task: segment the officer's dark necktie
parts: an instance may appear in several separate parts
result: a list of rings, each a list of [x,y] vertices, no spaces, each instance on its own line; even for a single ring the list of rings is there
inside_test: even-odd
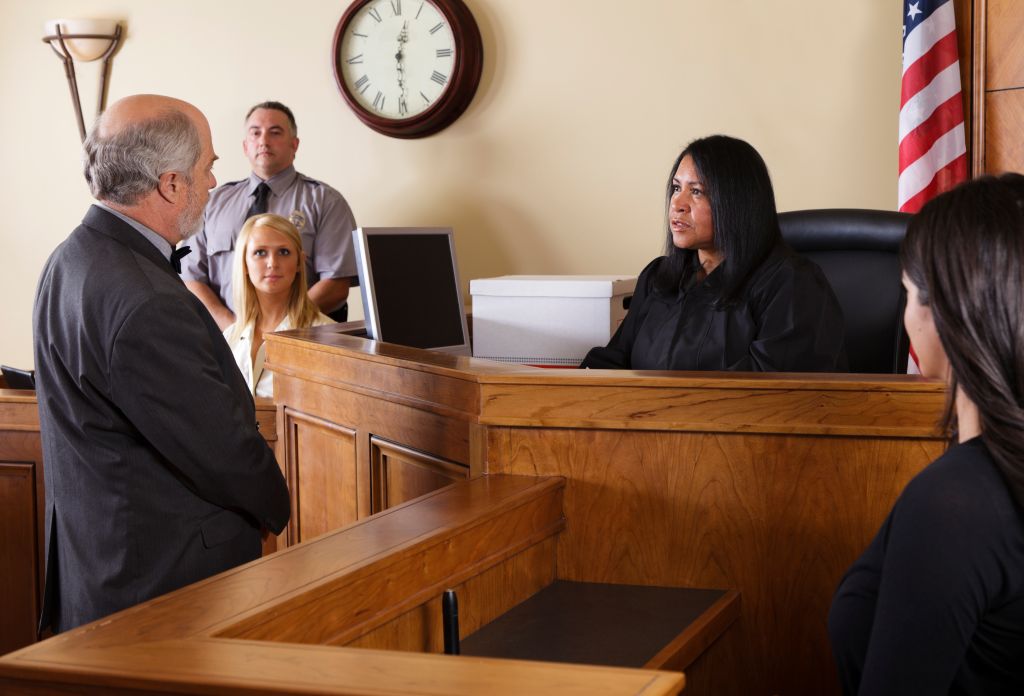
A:
[[[170,259],[171,264],[176,273],[181,274],[181,258],[187,255],[192,251],[189,246],[185,245],[173,250]]]
[[[255,191],[254,200],[246,215],[246,219],[254,215],[262,214],[267,212],[267,205],[270,189],[266,182],[261,182],[257,187]]]

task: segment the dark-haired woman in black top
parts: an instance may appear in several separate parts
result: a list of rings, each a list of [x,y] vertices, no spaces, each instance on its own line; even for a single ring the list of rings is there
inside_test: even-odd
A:
[[[581,366],[598,368],[677,370],[838,371],[846,370],[842,314],[834,293],[818,267],[785,247],[781,239],[772,185],[765,163],[753,147],[741,140],[719,135],[693,141],[673,163],[667,194],[667,254],[651,262],[642,272],[626,318],[607,346],[591,349]]]
[[[929,202],[910,222],[901,252],[907,298],[905,321],[923,375],[947,380],[949,389],[945,421],[956,443],[908,484],[872,543],[843,579],[831,606],[828,627],[845,694],[853,695],[1024,694],[1024,334],[1024,177],[1017,174],[971,181]]]

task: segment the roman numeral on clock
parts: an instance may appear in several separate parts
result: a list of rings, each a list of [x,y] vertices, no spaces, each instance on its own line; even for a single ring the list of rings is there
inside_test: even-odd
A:
[[[391,4],[393,11],[393,15],[397,16],[402,14],[401,5],[401,0],[391,0]]]
[[[361,94],[365,92],[369,86],[369,78],[365,75],[357,80],[354,84],[355,87]]]
[[[448,57],[452,56],[453,52],[452,48],[446,48],[442,49],[436,49],[436,57],[440,58],[443,57]]]
[[[376,8],[372,8],[367,12],[371,17],[379,23],[382,22],[382,18]]]
[[[373,107],[378,110],[384,110],[385,99],[384,95],[379,91],[378,91],[373,101]]]
[[[434,34],[438,31],[444,27],[444,22],[440,22],[429,30],[429,34]]]
[[[447,76],[434,70],[431,76],[431,80],[442,86],[447,82]]]

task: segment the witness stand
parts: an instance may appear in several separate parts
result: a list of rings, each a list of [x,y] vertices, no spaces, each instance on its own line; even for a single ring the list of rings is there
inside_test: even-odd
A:
[[[686,671],[686,694],[838,694],[825,628],[826,607],[845,568],[863,550],[905,483],[943,449],[935,424],[944,402],[943,385],[916,377],[543,370],[410,349],[343,334],[345,325],[268,336],[268,366],[275,371],[277,451],[292,493],[293,513],[282,552],[116,615],[100,629],[87,627],[0,660],[0,684],[36,685],[58,673],[63,684],[96,684],[99,663],[108,665],[106,683],[199,683],[322,685],[331,673],[354,694],[376,673],[376,688],[396,685],[377,668],[397,669],[408,693],[488,691],[478,679],[510,679],[521,694],[535,678],[555,692],[674,693],[683,681],[663,672],[389,652],[441,650],[440,592],[458,590],[463,637],[470,648],[478,631],[563,582],[713,591],[695,619],[649,667]],[[384,649],[365,653],[317,645]],[[154,670],[162,651],[172,668]]]

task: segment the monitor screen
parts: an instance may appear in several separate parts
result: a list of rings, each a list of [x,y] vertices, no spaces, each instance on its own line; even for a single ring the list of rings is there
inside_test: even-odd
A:
[[[353,232],[368,336],[373,339],[408,346],[467,355],[471,354],[454,247],[453,234],[451,228],[359,228]]]

